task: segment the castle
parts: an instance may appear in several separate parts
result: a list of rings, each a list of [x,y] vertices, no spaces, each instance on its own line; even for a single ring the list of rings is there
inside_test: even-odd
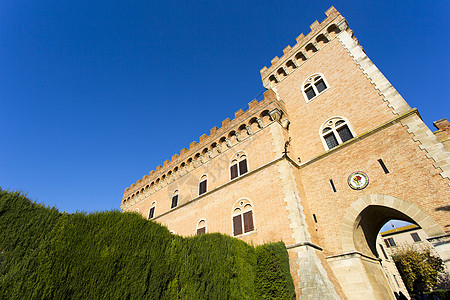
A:
[[[434,134],[422,121],[417,109],[412,109],[366,55],[345,19],[335,8],[331,6],[322,22],[315,21],[307,35],[300,34],[293,47],[287,46],[282,57],[273,58],[270,67],[261,69],[262,83],[266,89],[263,100],[251,100],[246,111],[236,111],[234,120],[224,119],[220,128],[215,127],[195,141],[125,190],[121,204],[122,211],[137,211],[145,217],[165,225],[174,233],[184,236],[206,233],[219,232],[256,244],[282,240],[286,244],[290,258],[290,266],[298,298],[304,299],[394,299],[394,295],[382,270],[376,247],[376,238],[381,227],[391,219],[409,221],[421,227],[441,257],[448,265],[450,258],[450,217],[449,211],[450,181],[450,152],[440,140],[448,144],[450,129],[445,118],[437,123],[438,135]]]

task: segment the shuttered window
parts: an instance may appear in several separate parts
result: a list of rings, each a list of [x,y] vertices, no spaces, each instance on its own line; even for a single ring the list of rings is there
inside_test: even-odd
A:
[[[233,235],[236,236],[241,234],[250,232],[254,230],[253,215],[253,214],[252,210],[251,210],[244,213],[241,213],[238,215],[233,216]]]
[[[149,219],[153,218],[154,217],[155,207],[152,207],[149,212]]]
[[[242,234],[242,222],[241,215],[237,215],[233,217],[233,235],[236,236]]]
[[[344,125],[344,126],[338,129],[337,130],[338,133],[343,143],[353,138],[353,136],[350,130],[347,125]]]
[[[231,175],[231,179],[233,179],[237,177],[247,173],[248,172],[248,168],[247,161],[245,158],[243,159],[237,163],[234,163],[230,168]]]
[[[317,73],[312,75],[306,79],[302,86],[302,91],[304,96],[307,103],[314,98],[323,92],[327,89],[328,89],[328,86],[324,77],[320,74]]]
[[[306,89],[305,92],[308,98],[308,100],[309,100],[315,97],[316,95],[316,94],[312,87],[310,87]]]
[[[178,195],[174,195],[172,198],[171,208],[173,208],[177,206],[178,202]]]
[[[354,136],[348,124],[343,118],[339,117],[333,117],[325,122],[323,126],[326,126],[323,129],[321,134],[324,141],[325,141],[327,150],[331,149],[354,138]]]
[[[324,137],[326,142],[329,149],[331,149],[337,146],[338,144],[338,142],[333,133],[330,134]]]
[[[207,189],[207,180],[204,180],[200,182],[199,187],[199,195],[206,193]]]
[[[235,164],[230,167],[231,175],[231,179],[233,179],[237,177],[238,177],[238,166],[239,165]]]
[[[325,81],[324,83],[323,79],[321,79],[315,83],[315,85],[319,93],[323,92],[327,87],[326,86]]]
[[[206,228],[204,227],[200,228],[198,228],[197,231],[197,235],[205,234],[206,232]]]
[[[252,211],[248,211],[243,214],[244,224],[244,232],[246,233],[252,231],[253,231],[254,227],[253,226],[253,222]]]
[[[243,174],[247,173],[248,169],[247,168],[247,163],[246,159],[244,159],[239,162],[239,175],[243,175]]]

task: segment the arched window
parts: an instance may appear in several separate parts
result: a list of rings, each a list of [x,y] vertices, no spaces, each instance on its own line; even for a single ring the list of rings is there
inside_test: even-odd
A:
[[[324,145],[325,149],[329,150],[353,138],[354,136],[353,132],[350,127],[348,121],[341,117],[334,117],[326,121],[322,126],[320,134]]]
[[[201,195],[207,192],[207,175],[203,175],[200,179],[199,186],[199,195]]]
[[[206,228],[207,228],[206,224],[206,220],[205,219],[201,219],[197,224],[196,233],[198,235],[205,234],[206,232]]]
[[[230,174],[231,180],[232,180],[248,172],[247,157],[243,152],[238,152],[240,153],[237,153],[232,157],[230,169]]]
[[[176,207],[178,205],[179,191],[177,190],[175,191],[174,192],[172,197],[171,208],[171,209]]]
[[[233,208],[232,218],[233,226],[233,235],[236,236],[240,235],[244,233],[250,232],[254,230],[253,215],[253,208],[249,200],[244,199],[238,201]]]
[[[148,219],[152,219],[155,215],[155,212],[156,202],[153,202],[151,205],[151,207],[149,211]]]
[[[310,101],[321,93],[325,91],[329,86],[324,77],[322,74],[317,73],[312,75],[305,80],[302,87],[302,91],[305,98],[306,102],[310,102]]]

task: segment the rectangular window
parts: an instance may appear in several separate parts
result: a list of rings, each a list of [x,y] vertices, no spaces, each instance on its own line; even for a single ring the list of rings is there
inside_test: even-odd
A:
[[[378,161],[380,165],[385,173],[386,174],[390,173],[389,172],[389,171],[385,165],[382,159],[378,159]]]
[[[326,89],[327,88],[324,81],[323,80],[322,78],[321,80],[315,83],[315,85],[319,93],[320,93]]]
[[[344,125],[344,126],[338,129],[337,130],[338,133],[343,143],[353,138],[353,136],[350,130],[347,125]]]
[[[384,239],[385,244],[388,249],[390,247],[390,243],[389,243],[388,239]]]
[[[244,230],[245,234],[247,232],[253,231],[254,228],[253,223],[252,211],[248,211],[243,214],[244,224]]]
[[[197,231],[197,235],[205,234],[206,232],[206,228],[204,227],[200,228],[198,228]]]
[[[233,179],[237,177],[238,177],[238,166],[239,165],[235,164],[230,167],[231,175],[231,179]]]
[[[234,229],[233,235],[236,236],[242,234],[242,222],[241,215],[238,215],[233,217],[233,231]]]
[[[381,244],[380,243],[380,247],[386,260],[390,260],[389,259],[384,249],[384,246],[383,248]]]
[[[309,100],[316,96],[316,94],[313,89],[314,88],[310,87],[306,89],[305,92],[308,98],[308,100]]]
[[[149,212],[149,219],[153,218],[154,217],[155,207],[152,207]]]
[[[387,239],[391,247],[395,247],[396,245],[396,244],[393,238],[389,238]]]
[[[414,242],[420,242],[421,240],[418,234],[419,233],[411,233],[412,239],[413,237]]]
[[[200,182],[199,187],[199,195],[206,193],[207,189],[207,180],[203,180],[205,181]]]
[[[243,160],[239,162],[239,172],[240,174],[238,175],[242,175],[246,173],[247,173],[248,169],[247,168],[247,163],[246,159],[243,159]]]
[[[333,133],[330,134],[324,137],[325,140],[329,149],[331,149],[337,146],[338,144],[338,142],[336,138]]]
[[[333,192],[337,192],[336,188],[335,187],[334,183],[331,178],[329,181],[332,188]]]
[[[397,287],[400,287],[398,280],[397,281],[396,275],[393,275],[395,281],[397,285]]]
[[[172,198],[171,208],[173,208],[177,206],[178,200],[178,195],[174,195]]]

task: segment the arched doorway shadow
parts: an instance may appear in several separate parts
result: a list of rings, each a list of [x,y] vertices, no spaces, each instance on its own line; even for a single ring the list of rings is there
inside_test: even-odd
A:
[[[341,228],[341,242],[344,253],[349,252],[358,252],[371,257],[379,257],[376,248],[376,240],[378,233],[383,225],[390,220],[395,219],[410,222],[418,225],[431,237],[444,234],[443,229],[424,211],[414,204],[391,196],[383,195],[374,195],[372,194],[363,196],[356,201],[348,208],[343,220]]]

